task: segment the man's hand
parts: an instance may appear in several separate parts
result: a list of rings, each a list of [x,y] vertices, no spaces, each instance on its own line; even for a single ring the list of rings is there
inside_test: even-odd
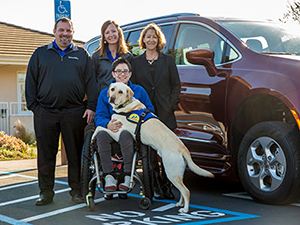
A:
[[[89,124],[93,123],[95,114],[95,112],[89,109],[85,109],[87,110],[84,112],[83,118],[87,117],[87,123]]]

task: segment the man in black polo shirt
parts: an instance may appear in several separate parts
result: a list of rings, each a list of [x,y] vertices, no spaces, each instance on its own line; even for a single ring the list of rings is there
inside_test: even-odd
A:
[[[37,48],[31,57],[28,67],[26,77],[26,99],[28,109],[32,110],[34,114],[34,127],[36,135],[38,152],[38,176],[40,192],[40,198],[36,200],[36,205],[46,205],[52,202],[54,195],[55,164],[58,148],[59,136],[61,132],[65,146],[68,160],[68,181],[71,189],[70,194],[75,203],[83,202],[80,185],[80,163],[84,134],[84,128],[87,123],[92,123],[94,119],[94,112],[96,108],[98,93],[95,78],[93,72],[91,59],[84,49],[75,45],[72,41],[74,32],[72,22],[67,18],[61,18],[55,23],[54,30],[55,40],[50,44]],[[84,103],[84,99],[87,94],[87,99]]]

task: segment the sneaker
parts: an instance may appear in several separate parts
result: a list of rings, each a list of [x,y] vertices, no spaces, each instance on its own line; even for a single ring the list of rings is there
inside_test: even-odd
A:
[[[105,185],[104,190],[107,191],[116,191],[117,189],[117,180],[111,175],[107,175],[105,178]]]
[[[123,191],[128,191],[130,187],[130,176],[127,176],[127,174],[124,178],[124,182],[119,184],[118,188]]]

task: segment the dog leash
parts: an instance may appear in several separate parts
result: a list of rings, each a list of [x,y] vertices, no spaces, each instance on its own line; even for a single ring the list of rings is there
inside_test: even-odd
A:
[[[147,115],[147,114],[151,112],[151,110],[147,109],[146,110],[142,112],[139,118],[139,120],[136,127],[135,132],[136,140],[139,144],[141,141],[140,136],[140,132],[141,126],[144,121],[144,120]]]
[[[137,124],[136,128],[134,133],[136,138],[136,142],[137,144],[141,143],[140,132],[141,126],[144,121],[145,123],[145,119],[148,114],[152,112],[150,109],[146,109],[138,116],[139,120],[134,122],[138,123]],[[131,115],[132,112],[127,113],[121,112],[114,112],[114,113],[125,116],[127,117]],[[157,118],[156,116],[152,118]]]

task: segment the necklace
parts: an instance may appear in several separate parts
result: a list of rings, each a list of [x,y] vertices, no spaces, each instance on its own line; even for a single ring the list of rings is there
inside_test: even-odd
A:
[[[146,58],[149,64],[152,65],[155,61],[156,59],[157,61],[158,55],[159,54],[155,54],[154,57],[147,57],[147,56],[146,54]],[[150,59],[149,60],[149,58],[150,58]]]
[[[155,60],[154,59],[152,60],[147,60],[150,65],[152,65],[153,64]]]

